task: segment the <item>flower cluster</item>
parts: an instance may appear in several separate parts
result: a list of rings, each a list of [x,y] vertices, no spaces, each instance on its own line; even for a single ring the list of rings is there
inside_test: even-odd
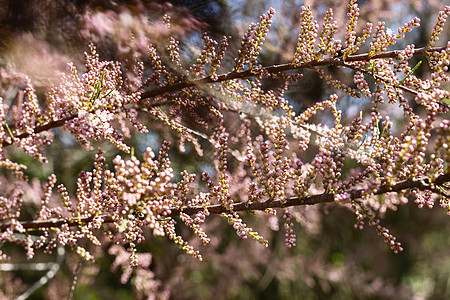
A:
[[[337,51],[341,49],[339,40],[334,40],[334,37],[338,28],[337,22],[333,18],[333,10],[329,9],[326,13],[323,22],[323,27],[319,39],[317,58],[321,58],[320,55],[330,55],[333,57],[335,56]]]
[[[450,14],[450,6],[446,6],[445,9],[439,12],[438,18],[435,22],[435,24],[431,33],[431,37],[429,42],[428,47],[431,47],[435,45],[435,44],[439,39],[439,37],[443,30],[443,27],[447,18]]]
[[[356,2],[358,1],[354,0],[350,0],[348,4],[349,12],[348,11],[347,15],[349,18],[346,25],[346,30],[344,48],[343,53],[345,58],[346,57],[348,56],[352,53],[358,50],[358,49],[355,44],[356,40],[356,32],[357,24],[359,16],[359,8]]]
[[[305,7],[303,5],[302,10],[300,17],[300,29],[298,37],[298,42],[296,50],[292,64],[297,65],[302,62],[312,61],[315,57],[315,50],[314,48],[316,41],[317,34],[319,26],[317,21],[313,20],[311,10],[309,6]],[[328,19],[326,19],[326,24],[330,27],[329,31],[324,29],[322,33],[323,38],[320,43],[324,43],[327,39],[329,45],[330,43],[331,37],[336,29],[334,26],[329,24],[331,21],[331,16],[328,15]]]
[[[120,64],[112,62],[101,62],[95,48],[91,45],[91,54],[85,53],[86,63],[86,72],[80,76],[75,66],[70,65],[71,75],[64,75],[60,84],[52,88],[48,96],[50,116],[48,120],[53,121],[67,119],[65,125],[83,145],[90,149],[90,140],[106,139],[125,152],[129,151],[128,146],[123,143],[123,136],[113,125],[114,120],[122,118],[129,119],[134,126],[142,132],[147,132],[146,128],[138,123],[132,112],[126,114],[120,113],[128,109],[128,105],[140,100],[140,91],[129,94],[122,90],[123,83]]]
[[[257,59],[261,50],[261,48],[269,31],[269,29],[272,23],[272,18],[275,13],[275,9],[271,8],[266,15],[261,16],[259,23],[253,23],[249,26],[247,31],[242,40],[241,47],[238,52],[238,56],[235,60],[233,71],[237,72],[243,70],[247,65],[249,70],[253,70],[257,65]]]
[[[292,216],[290,212],[286,209],[285,210],[283,217],[285,221],[285,225],[284,226],[286,231],[285,234],[285,243],[287,247],[292,248],[290,247],[295,247],[296,237],[296,236],[293,229],[294,224],[293,223],[291,220]]]

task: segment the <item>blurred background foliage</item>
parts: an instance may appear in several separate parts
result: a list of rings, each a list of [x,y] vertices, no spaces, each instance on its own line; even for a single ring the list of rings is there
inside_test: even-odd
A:
[[[354,228],[355,216],[347,210],[331,205],[294,208],[304,213],[296,217],[297,247],[290,249],[285,247],[282,223],[261,214],[244,216],[244,220],[269,240],[269,248],[264,248],[252,240],[241,240],[225,220],[218,216],[212,216],[204,227],[212,242],[205,247],[184,227],[178,228],[182,235],[201,251],[205,261],[200,263],[187,255],[166,239],[151,237],[137,249],[153,254],[151,268],[160,284],[159,289],[170,291],[172,299],[340,299],[450,299],[450,222],[444,211],[437,208],[420,210],[413,202],[387,213],[383,223],[403,244],[405,250],[399,254],[392,254],[372,227],[361,231]],[[260,58],[262,66],[289,62],[296,46],[299,13],[302,5],[311,5],[315,16],[320,21],[328,7],[333,7],[340,26],[344,27],[347,7],[340,1],[333,0],[287,1],[224,0],[220,1],[185,0],[163,1],[60,0],[56,1],[2,0],[0,4],[0,67],[10,67],[30,77],[38,92],[40,99],[44,99],[47,80],[57,80],[56,73],[67,71],[66,63],[72,61],[81,69],[83,65],[83,52],[91,41],[95,44],[103,60],[121,61],[125,78],[137,60],[148,62],[146,50],[148,40],[161,48],[171,33],[182,41],[181,48],[185,61],[194,60],[201,46],[201,34],[205,31],[217,40],[227,34],[233,36],[225,67],[230,66],[247,26],[272,6],[277,10],[272,28]],[[81,170],[92,170],[94,152],[85,152],[67,132],[55,130],[56,140],[48,149],[49,163],[43,165],[11,147],[9,154],[14,160],[28,166],[27,174],[32,180],[29,189],[30,206],[38,204],[43,183],[51,173],[56,173],[58,180],[74,192],[77,175]],[[412,42],[419,47],[425,46],[437,13],[449,1],[383,0],[358,0],[361,10],[360,26],[381,20],[394,30],[415,16],[421,18],[421,26],[392,48],[399,49]],[[109,271],[114,258],[107,254],[99,255],[96,264],[82,263],[74,295],[76,299],[134,299],[140,296],[132,293],[134,282],[120,283],[121,270]],[[185,152],[178,151],[176,138],[163,127],[148,119],[149,135],[133,135],[129,140],[139,156],[149,145],[156,152],[164,139],[174,141],[171,157],[175,173],[182,171],[199,172],[212,169],[211,161],[201,157],[187,143]],[[302,111],[330,94],[330,88],[313,72],[305,70],[303,79],[289,89],[286,96],[297,111]],[[29,299],[59,299],[67,297],[79,260],[76,255],[66,252],[64,261],[55,278],[31,295]],[[0,289],[4,296],[14,298],[42,277],[42,270],[0,272]],[[350,120],[362,110],[369,110],[368,101],[345,98],[340,100],[345,119]],[[0,92],[6,103],[13,103],[22,84],[1,75]],[[172,32],[162,30],[162,17],[165,12],[172,16]],[[101,143],[109,161],[120,152],[108,143]],[[352,80],[346,73],[330,68],[328,72],[349,84]],[[54,261],[57,256],[38,253],[33,261]],[[402,112],[389,111],[391,119],[401,126]],[[449,40],[450,30],[448,23],[441,38],[442,46]],[[24,254],[17,249],[12,262],[23,263]],[[417,69],[417,76],[427,76],[426,63]],[[3,194],[8,179],[2,174],[0,185]],[[276,87],[277,82],[268,80],[264,84],[267,89]],[[345,33],[341,27],[340,36]]]

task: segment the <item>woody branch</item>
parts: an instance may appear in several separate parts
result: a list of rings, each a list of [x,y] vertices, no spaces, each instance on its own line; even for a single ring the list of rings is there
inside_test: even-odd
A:
[[[292,197],[282,200],[272,200],[257,202],[242,202],[233,204],[233,211],[263,211],[270,208],[277,208],[306,205],[313,205],[317,204],[335,202],[337,194],[331,193],[322,193],[322,194],[307,196],[302,198],[296,197]],[[450,181],[450,173],[439,175],[432,183],[428,178],[424,177],[404,180],[392,185],[380,185],[373,193],[373,195],[379,195],[394,192],[398,193],[410,189],[418,189],[422,191],[430,190],[437,191],[436,186],[441,186]],[[92,216],[80,218],[25,221],[19,222],[23,228],[27,230],[32,229],[56,228],[66,224],[71,227],[85,225],[100,217],[104,223],[111,223],[115,222],[114,217],[109,215],[103,215],[101,216]],[[189,215],[193,215],[206,209],[209,213],[216,214],[226,213],[230,211],[220,204],[203,207],[184,207],[181,209],[172,209],[171,214],[166,217],[173,217],[178,216],[182,212]],[[355,189],[340,193],[349,195],[349,199],[354,200],[361,198],[364,192],[364,189]],[[8,222],[4,223],[0,223],[0,233],[11,227],[11,223]],[[439,192],[445,197],[450,197],[450,195]]]
[[[401,50],[394,50],[392,51],[387,51],[371,56],[367,53],[348,56],[344,61],[341,57],[316,60],[299,64],[295,66],[291,63],[263,67],[258,72],[254,70],[248,70],[237,72],[232,72],[220,75],[214,79],[210,76],[196,80],[179,82],[180,83],[170,84],[145,92],[141,93],[141,101],[163,95],[167,93],[179,91],[185,88],[193,86],[199,86],[205,84],[217,83],[240,78],[245,78],[257,75],[259,72],[272,74],[294,70],[306,69],[323,66],[335,66],[352,67],[345,63],[351,62],[368,61],[376,59],[397,58]],[[63,126],[68,121],[77,117],[77,115],[72,115],[63,119],[55,120],[43,125],[37,126],[33,129],[35,134]],[[432,52],[439,52],[446,49],[446,47],[424,47],[414,50],[414,55],[425,55]],[[167,104],[168,103],[150,102],[145,106],[153,107]],[[31,134],[26,132],[13,137],[17,139],[27,138]],[[2,141],[2,147],[11,146],[14,142],[14,138],[10,141]],[[416,93],[412,89],[406,88],[409,92]]]

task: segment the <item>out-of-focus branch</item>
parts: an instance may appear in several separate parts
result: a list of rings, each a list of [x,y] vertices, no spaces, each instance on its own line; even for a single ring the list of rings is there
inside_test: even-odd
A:
[[[45,274],[26,291],[23,294],[16,298],[16,300],[23,300],[27,299],[37,290],[44,285],[54,277],[60,268],[63,262],[64,254],[65,256],[65,251],[64,247],[59,246],[57,252],[58,254],[57,259],[55,263],[51,263],[51,266]]]
[[[288,64],[284,64],[268,66],[262,68],[258,71],[254,70],[247,70],[239,72],[235,72],[219,75],[214,79],[210,76],[200,79],[172,84],[157,88],[142,93],[141,100],[146,100],[154,97],[163,95],[167,93],[179,91],[186,87],[199,86],[206,84],[217,83],[234,79],[251,77],[261,73],[267,73],[271,74],[288,71],[312,68],[322,66],[345,66],[345,63],[359,61],[369,61],[375,59],[392,58],[397,59],[402,50],[395,50],[393,51],[388,51],[371,56],[368,53],[349,56],[344,60],[340,57],[307,62],[296,65]],[[35,127],[34,132],[36,134],[44,131],[63,126],[68,121],[77,117],[79,115],[73,115],[62,119],[53,121],[46,124]],[[446,47],[440,47],[428,48],[424,47],[414,50],[414,55],[426,55],[426,53],[439,52],[446,49]],[[166,104],[157,102],[153,103],[149,102],[145,106],[160,106]],[[21,139],[31,135],[28,133],[23,133],[14,137]],[[5,147],[13,144],[13,142],[3,141],[1,146]],[[410,92],[416,92],[411,90]]]
[[[288,198],[284,200],[271,200],[259,202],[244,202],[236,203],[232,206],[234,211],[262,211],[269,208],[275,208],[306,205],[310,205],[333,202],[335,201],[336,194],[328,193],[308,196],[302,198],[294,197]],[[439,175],[432,183],[428,178],[424,177],[413,179],[409,179],[401,181],[394,185],[389,186],[385,185],[380,186],[374,193],[374,195],[384,194],[390,192],[400,192],[406,190],[415,188],[423,191],[428,190],[436,190],[435,187],[450,182],[450,173]],[[60,227],[65,224],[71,227],[76,226],[85,225],[97,218],[101,218],[104,223],[111,223],[115,221],[112,216],[105,215],[101,216],[93,216],[81,218],[77,218],[68,220],[60,219],[54,219],[38,221],[24,221],[20,222],[24,229],[39,229],[56,227]],[[206,209],[203,207],[185,207],[182,209],[173,209],[168,217],[173,217],[178,216],[182,212],[189,215],[195,214]],[[219,214],[229,212],[229,210],[221,205],[209,205],[207,209],[210,213]],[[349,198],[353,200],[363,197],[364,189],[356,189],[344,192],[349,194]],[[11,223],[0,223],[0,232],[7,230],[12,224]]]

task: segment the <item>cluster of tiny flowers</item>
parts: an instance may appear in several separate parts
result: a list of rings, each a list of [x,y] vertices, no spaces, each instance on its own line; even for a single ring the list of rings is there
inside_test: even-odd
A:
[[[399,83],[405,85],[410,86],[418,86],[419,84],[419,80],[412,74],[413,72],[411,67],[409,67],[408,62],[412,57],[414,55],[415,45],[413,44],[411,45],[407,45],[404,50],[400,51],[398,55],[398,65],[394,67],[394,72],[398,73],[403,72],[404,72],[405,76],[404,77]]]
[[[356,98],[361,98],[361,93],[358,91],[348,86],[341,81],[339,80],[333,79],[332,75],[325,74],[324,70],[322,69],[316,69],[317,73],[319,74],[321,78],[325,79],[328,83],[340,90],[341,90],[350,96]]]
[[[292,80],[298,79],[300,77],[286,77],[284,79],[285,85],[277,91],[272,90],[266,91],[262,88],[262,83],[260,79],[253,82],[247,82],[243,83],[237,82],[227,82],[222,84],[221,87],[222,92],[228,94],[231,99],[236,99],[237,104],[241,106],[244,103],[254,103],[259,105],[270,111],[276,109],[282,109],[287,116],[292,114],[288,101],[282,96],[284,91],[287,87],[287,84]]]
[[[344,203],[350,200],[351,200],[351,195],[348,193],[347,192],[343,193],[335,194],[334,199],[335,201],[339,203],[339,202]]]
[[[274,118],[271,122],[267,124],[265,128],[268,135],[271,138],[274,150],[269,149],[269,142],[261,143],[261,149],[260,147],[262,162],[261,173],[259,179],[266,187],[267,194],[272,198],[277,199],[285,199],[285,188],[288,181],[292,175],[292,171],[290,167],[291,163],[291,160],[283,154],[285,150],[289,149],[286,134],[288,124],[288,120],[284,117]]]
[[[3,220],[12,220],[17,219],[20,215],[20,211],[22,204],[23,200],[21,198],[21,194],[24,193],[19,191],[19,192],[18,196],[13,194],[8,197],[0,196],[0,219]]]
[[[122,246],[118,245],[113,245],[108,249],[108,253],[111,255],[115,256],[115,260],[114,261],[111,265],[111,270],[114,271],[118,269],[120,267],[122,268],[122,272],[120,280],[122,284],[124,284],[128,281],[132,274],[133,270],[129,263],[129,259],[130,255]]]
[[[348,4],[349,12],[348,11],[347,15],[349,18],[346,25],[345,41],[344,46],[343,52],[345,57],[349,56],[349,55],[357,50],[355,46],[356,38],[356,29],[359,16],[359,8],[356,2],[358,2],[355,0],[350,0]]]
[[[372,31],[373,25],[372,23],[367,23],[363,31],[361,36],[357,37],[356,42],[353,46],[351,52],[356,52],[366,41],[369,37]]]
[[[126,284],[130,279],[135,282],[132,287],[137,290],[138,294],[146,295],[150,297],[150,295],[154,296],[156,293],[158,288],[161,283],[153,277],[156,275],[149,269],[152,259],[152,255],[149,253],[136,253],[135,258],[137,264],[134,268],[129,264],[130,256],[129,252],[120,245],[113,245],[108,249],[108,253],[114,257],[114,261],[111,265],[111,271],[115,271],[120,268],[122,272],[120,279],[122,284]]]
[[[320,55],[325,55],[330,54],[333,58],[339,49],[340,51],[340,42],[334,41],[334,37],[338,28],[337,22],[333,19],[333,10],[330,8],[325,14],[323,22],[323,26],[322,30],[320,34],[318,46],[317,58],[320,58]]]
[[[196,197],[190,199],[189,189],[189,185],[193,183],[195,179],[195,175],[190,174],[186,171],[182,171],[180,175],[184,178],[179,182],[175,192],[174,203],[175,207],[181,210],[185,207],[201,206],[206,208],[209,203],[209,194],[205,193],[202,193]],[[207,215],[209,214],[205,208],[205,211],[201,211],[193,216],[191,216],[182,212],[180,214],[180,218],[188,227],[192,229],[195,233],[205,245],[209,243],[210,240],[206,234],[200,226],[204,223]]]
[[[430,67],[433,71],[430,76],[431,78],[431,85],[435,87],[439,87],[442,82],[449,82],[450,78],[446,73],[447,73],[450,63],[450,43],[449,41],[445,48],[439,52],[434,53],[430,55]],[[448,97],[448,90],[447,95]]]
[[[265,186],[266,193],[269,195],[270,199],[274,199],[278,198],[276,194],[281,191],[282,186],[275,185],[275,179],[276,173],[274,169],[272,169],[272,164],[276,158],[270,155],[269,142],[266,141],[261,143],[260,149],[261,153],[261,161],[262,165],[259,174],[259,179],[261,183]]]
[[[294,137],[298,139],[298,149],[304,151],[306,151],[308,148],[311,136],[311,132],[313,129],[311,131],[307,129],[311,129],[309,128],[304,128],[303,126],[307,127],[305,126],[307,125],[302,125],[298,126],[292,126]]]
[[[195,149],[200,156],[202,156],[202,151],[196,136],[198,133],[188,128],[177,122],[176,118],[180,115],[181,111],[177,112],[170,116],[161,110],[156,107],[152,107],[148,109],[149,113],[153,115],[156,119],[161,121],[162,123],[170,128],[180,135],[180,139],[182,142],[187,141],[192,143]],[[180,146],[181,151],[182,150],[183,146]]]
[[[389,28],[386,30],[385,26],[385,22],[379,22],[377,26],[373,35],[373,40],[370,45],[370,55],[375,55],[387,49],[388,46],[391,45],[395,44],[396,38],[395,40],[396,37]]]
[[[233,71],[237,72],[243,70],[247,64],[250,69],[253,69],[257,64],[257,59],[261,50],[261,48],[269,31],[269,29],[272,23],[272,18],[276,11],[272,8],[267,12],[267,15],[262,15],[259,23],[253,23],[249,26],[247,31],[242,40],[241,47],[235,60]]]
[[[354,81],[356,84],[359,90],[363,93],[365,97],[370,98],[372,94],[371,94],[369,85],[367,81],[365,80],[364,75],[362,72],[357,71],[354,76]]]
[[[168,53],[169,53],[169,57],[171,62],[175,68],[181,69],[182,67],[179,49],[179,41],[174,38],[175,37],[170,37],[167,44],[166,48]]]
[[[225,206],[228,209],[229,213],[222,213],[222,216],[226,217],[230,223],[236,231],[238,236],[244,239],[248,238],[249,236],[253,238],[259,242],[267,246],[267,242],[256,232],[252,231],[252,229],[247,227],[247,226],[242,220],[237,213],[232,211],[232,206],[231,209]],[[213,197],[220,200],[223,196],[224,191],[226,195],[230,195],[229,194],[228,186],[226,191],[223,190],[223,183],[219,182],[218,184],[215,184],[208,174],[205,171],[202,175],[202,180],[205,181],[210,191],[208,194],[204,194],[204,197]],[[248,202],[257,201],[261,198],[255,196],[256,192],[252,191],[248,196]],[[218,174],[219,180],[224,177],[220,174]],[[232,201],[230,197],[230,204],[232,204]],[[199,217],[203,218],[202,213]]]
[[[436,155],[439,151],[443,152],[442,155],[442,161],[446,162],[450,162],[450,120],[443,120],[437,129],[438,133],[438,139],[435,147],[434,152]]]
[[[26,168],[26,166],[25,165],[14,162],[9,159],[5,157],[3,157],[4,155],[3,151],[3,147],[0,146],[0,153],[1,157],[0,162],[0,167],[5,168],[10,171],[11,171],[19,178],[25,178],[25,176],[23,172]]]
[[[435,201],[434,201],[432,192],[428,190],[429,191],[424,191],[412,190],[412,194],[414,195],[416,199],[415,198],[414,202],[417,203],[419,208],[426,206],[431,209],[432,208],[433,208]]]
[[[298,116],[295,118],[294,123],[300,125],[304,123],[310,118],[314,115],[320,110],[323,110],[330,107],[333,107],[338,97],[336,94],[332,94],[329,100],[319,102],[308,108]]]
[[[89,139],[94,140],[107,139],[123,151],[128,152],[129,148],[123,142],[123,137],[112,124],[113,121],[122,118],[130,119],[131,123],[141,132],[146,132],[145,127],[138,123],[133,114],[121,114],[128,104],[137,102],[140,98],[140,92],[128,94],[122,90],[122,75],[120,64],[116,62],[100,61],[95,49],[92,45],[90,54],[85,53],[86,65],[86,72],[80,76],[74,66],[70,64],[71,74],[62,76],[61,84],[52,87],[48,95],[48,100],[51,114],[49,118],[52,122],[61,119],[68,119],[65,125],[77,138],[83,145],[89,148]]]
[[[184,213],[180,213],[180,218],[187,226],[191,228],[194,232],[200,239],[204,245],[209,244],[210,240],[206,234],[201,228],[200,225],[205,221],[204,216],[203,214],[199,214],[194,218]]]
[[[377,224],[376,227],[377,232],[381,235],[382,235],[386,244],[396,253],[403,251],[403,249],[400,242],[396,241],[396,237],[391,234],[390,235],[389,229],[388,229],[384,227],[379,224]]]
[[[411,32],[413,27],[419,27],[420,25],[420,19],[416,17],[415,18],[407,23],[406,23],[401,27],[398,30],[398,35],[397,33],[396,39],[401,38],[403,38],[405,33],[407,32]]]
[[[243,239],[247,239],[249,236],[261,244],[266,247],[268,246],[268,241],[266,240],[260,235],[251,228],[248,227],[242,220],[236,212],[232,212],[234,213],[222,213],[223,216],[225,216],[236,231],[238,236]]]
[[[45,188],[45,193],[41,200],[41,206],[40,210],[36,213],[37,218],[40,219],[45,219],[43,220],[50,218],[52,214],[51,209],[48,208],[48,204],[51,196],[52,195],[52,191],[56,182],[56,176],[53,174],[49,176],[48,181]]]
[[[19,176],[21,176],[20,169],[25,169],[10,161],[4,154],[4,146],[9,145],[14,143],[17,147],[21,148],[24,152],[33,157],[42,163],[48,162],[45,156],[45,146],[49,145],[53,140],[53,134],[50,132],[35,133],[35,128],[49,120],[42,112],[34,88],[31,83],[30,79],[23,75],[17,74],[18,77],[24,78],[26,87],[24,91],[19,89],[17,96],[17,100],[9,107],[3,103],[3,98],[0,97],[0,122],[5,125],[0,130],[0,153],[2,157],[0,164],[15,172]],[[8,118],[5,117],[10,110]]]
[[[382,81],[385,85],[384,89],[389,103],[395,103],[399,101],[397,89],[399,85],[399,80],[395,73],[395,70],[391,67],[394,65],[394,61],[391,59],[386,60],[376,60],[373,66],[374,70],[375,78]]]
[[[198,77],[204,77],[205,75],[205,65],[210,61],[215,58],[216,54],[215,49],[217,47],[218,43],[210,38],[205,34],[203,37],[204,43],[204,45],[201,53],[194,64],[191,67],[188,72],[188,76],[193,78]],[[220,63],[220,61],[216,61],[213,63]]]
[[[219,47],[216,52],[215,50],[213,53],[211,65],[210,76],[213,80],[217,80],[217,76],[216,72],[219,68],[224,57],[227,49],[228,47],[228,40],[232,37],[230,36],[227,37],[224,37],[220,43]]]
[[[217,154],[217,159],[218,163],[217,168],[218,174],[220,174],[218,180],[221,182],[214,189],[213,193],[215,194],[221,204],[229,210],[232,211],[233,209],[233,201],[230,194],[229,189],[229,179],[230,175],[227,170],[228,152],[228,133],[222,133],[218,138],[217,146],[216,150]]]
[[[184,206],[182,205],[192,206],[192,201],[190,201],[189,196],[189,186],[193,183],[195,179],[195,175],[194,174],[190,174],[185,170],[179,174],[183,177],[182,178],[181,180],[178,184],[175,193],[176,200],[175,198],[174,204],[178,206],[178,208],[182,208]]]
[[[428,46],[431,47],[439,40],[439,37],[443,30],[444,25],[447,18],[450,14],[450,6],[445,6],[444,10],[440,11],[438,15],[438,19],[435,22],[435,24],[432,31],[430,40]]]
[[[323,179],[323,186],[326,191],[335,191],[338,186],[338,181],[341,177],[342,173],[343,162],[345,157],[339,154],[334,154],[330,149],[324,149],[316,156],[312,164],[315,168],[316,174],[321,174]]]
[[[315,58],[315,50],[314,48],[318,32],[318,22],[313,19],[310,7],[302,6],[302,11],[300,15],[300,28],[297,41],[297,46],[292,63],[294,66],[300,63],[310,61]],[[333,26],[329,32],[324,31],[328,34],[333,34]],[[328,44],[332,38],[332,36],[327,39]]]
[[[364,228],[365,223],[364,221],[365,217],[361,210],[361,209],[358,208],[359,201],[352,201],[351,204],[351,208],[355,214],[356,216],[356,223],[354,224],[354,228],[361,230],[365,229]]]
[[[354,200],[356,201],[352,201],[352,209],[357,216],[357,223],[355,224],[355,228],[364,229],[364,219],[368,219],[369,226],[374,226],[378,234],[383,236],[384,242],[396,253],[403,251],[403,248],[401,247],[401,243],[396,241],[396,237],[391,234],[388,229],[380,225],[380,220],[376,218],[374,212],[369,209],[359,200]]]
[[[305,196],[308,189],[304,179],[303,176],[304,175],[303,168],[304,164],[303,163],[300,159],[294,159],[292,163],[293,174],[297,179],[292,189],[294,194],[299,197],[301,197]]]
[[[114,172],[110,171],[105,163],[104,153],[99,149],[96,156],[93,172],[81,172],[77,181],[77,203],[75,208],[64,185],[57,186],[66,210],[65,214],[60,207],[52,209],[48,208],[49,199],[56,180],[54,175],[50,176],[41,204],[41,208],[37,214],[39,219],[62,218],[66,218],[69,212],[68,219],[92,218],[92,221],[80,225],[79,229],[70,229],[67,224],[51,229],[54,233],[54,239],[49,234],[50,230],[45,231],[44,239],[34,244],[34,247],[41,247],[47,242],[46,251],[50,252],[57,244],[74,246],[78,254],[88,260],[94,259],[92,255],[83,247],[76,243],[82,238],[87,238],[96,246],[102,245],[95,234],[105,221],[110,218],[114,219],[115,229],[111,227],[111,237],[115,243],[127,245],[130,255],[132,265],[137,265],[138,254],[136,252],[136,245],[145,239],[143,229],[147,227],[153,229],[155,235],[166,235],[188,253],[201,260],[201,255],[175,233],[175,221],[167,217],[171,212],[171,208],[178,208],[182,205],[202,205],[206,206],[209,202],[209,197],[202,193],[194,202],[188,200],[188,186],[193,180],[193,176],[185,173],[180,184],[176,185],[170,182],[174,176],[167,155],[169,145],[166,141],[162,146],[157,161],[153,152],[149,147],[144,154],[142,163],[133,156],[129,160],[125,160],[118,156],[114,160]],[[6,199],[0,206],[4,209],[2,213],[2,219],[7,220],[11,219],[10,230],[3,233],[4,235],[13,230],[24,232],[20,227],[20,223],[12,221],[18,218],[21,198],[19,194],[19,197],[0,198],[1,200]],[[199,213],[193,217],[183,214],[181,218],[201,239],[204,243],[208,243],[209,239],[200,228],[205,219],[206,213]],[[33,243],[26,239],[25,244],[29,258],[34,252]],[[176,199],[181,199],[181,203],[177,206]]]
[[[201,261],[203,259],[201,254],[185,241],[184,241],[182,237],[176,234],[175,229],[175,222],[172,218],[171,220],[162,222],[165,229],[167,237],[172,240],[183,250],[188,254],[195,258],[196,258]]]
[[[28,78],[26,78],[26,87],[24,95],[20,90],[17,97],[23,97],[26,99],[20,99],[17,106],[13,107],[15,123],[13,132],[14,137],[24,133],[28,134],[28,136],[21,139],[15,138],[14,143],[28,154],[43,163],[47,162],[47,158],[44,155],[45,147],[53,141],[53,135],[50,133],[43,133],[39,134],[33,133],[37,124],[42,124],[48,119],[42,114],[34,88]]]
[[[189,200],[189,185],[194,181],[194,176],[182,171],[183,179],[176,185],[170,182],[174,175],[167,156],[168,146],[168,142],[162,145],[157,161],[153,159],[155,156],[149,147],[144,155],[144,163],[140,163],[135,158],[125,162],[118,157],[115,161],[116,167],[116,174],[119,173],[118,179],[115,188],[128,187],[125,191],[118,190],[115,194],[120,193],[128,200],[128,205],[123,205],[120,214],[128,214],[124,220],[127,223],[120,227],[125,231],[126,241],[134,241],[139,242],[144,238],[139,230],[130,230],[133,228],[137,229],[146,226],[153,228],[155,235],[166,235],[189,254],[201,260],[201,255],[191,246],[179,236],[175,233],[175,222],[172,218],[167,218],[173,208],[181,209],[185,206],[210,203],[208,198],[200,197],[195,203]],[[206,213],[199,213],[194,218],[181,212],[180,216],[182,221],[196,233],[205,244],[209,242],[209,239],[200,227],[204,220]],[[127,183],[123,182],[125,179]]]
[[[292,217],[291,213],[286,209],[284,209],[284,213],[283,218],[285,221],[284,225],[285,231],[285,244],[288,248],[295,247],[296,245],[296,235],[293,228],[294,226],[293,222],[291,221]]]
[[[69,196],[69,194],[66,188],[63,184],[59,184],[61,185],[58,185],[58,191],[61,197],[61,199],[67,211],[73,215],[75,214],[75,211],[73,207],[72,206],[72,202]]]
[[[148,54],[151,61],[151,65],[153,73],[149,78],[144,81],[144,86],[154,85],[155,87],[159,87],[165,84],[168,79],[170,76],[165,65],[162,62],[161,58],[157,53],[157,49],[153,46],[150,44],[148,47]]]

